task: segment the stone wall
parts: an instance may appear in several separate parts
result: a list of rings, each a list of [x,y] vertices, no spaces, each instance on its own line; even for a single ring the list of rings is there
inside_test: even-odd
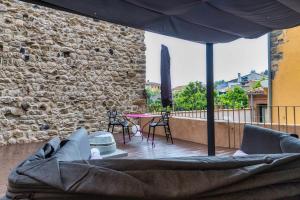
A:
[[[145,55],[144,32],[139,30],[95,20],[34,5],[11,0],[0,0],[0,118],[0,145],[41,141],[46,140],[53,136],[57,135],[63,138],[69,134],[78,127],[83,126],[92,131],[106,129],[107,120],[106,115],[106,110],[114,107],[123,112],[139,112],[145,109],[144,87],[145,83]]]
[[[279,67],[279,62],[282,60],[283,56],[282,48],[281,50],[280,47],[284,42],[284,30],[278,30],[270,33],[270,40],[271,48],[270,46],[271,60],[271,66],[272,74],[272,78],[273,80]]]

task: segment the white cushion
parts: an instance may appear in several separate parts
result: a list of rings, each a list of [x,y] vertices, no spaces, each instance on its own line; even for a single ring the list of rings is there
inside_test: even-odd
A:
[[[101,157],[99,149],[95,148],[92,148],[91,151],[91,159],[90,157],[91,160],[102,159],[102,155]]]
[[[233,155],[234,157],[239,156],[246,156],[249,154],[247,154],[241,150],[237,150]]]

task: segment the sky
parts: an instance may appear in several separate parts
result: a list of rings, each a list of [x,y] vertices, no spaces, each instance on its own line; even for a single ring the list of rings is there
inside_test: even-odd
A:
[[[161,35],[149,32],[145,32],[146,54],[146,80],[154,82],[160,83],[160,56],[161,44],[165,45],[169,48],[171,67],[171,75],[172,87],[183,85],[185,85],[191,81],[198,81],[205,82],[205,72],[206,74],[205,65],[205,45],[184,40]],[[267,34],[257,39],[241,39],[225,44],[218,44],[214,45],[214,73],[215,81],[219,80],[223,80],[227,81],[236,78],[238,73],[244,75],[253,70],[257,72],[262,72],[268,68],[268,49]]]

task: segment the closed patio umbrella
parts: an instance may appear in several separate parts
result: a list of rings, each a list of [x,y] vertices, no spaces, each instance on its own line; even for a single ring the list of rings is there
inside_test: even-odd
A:
[[[161,64],[160,68],[161,72],[161,99],[162,105],[164,108],[170,106],[172,106],[172,90],[171,83],[170,64],[170,57],[168,47],[164,45],[161,45]]]

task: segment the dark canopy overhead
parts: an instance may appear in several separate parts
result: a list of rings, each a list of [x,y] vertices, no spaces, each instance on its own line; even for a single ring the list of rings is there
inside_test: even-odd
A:
[[[272,30],[290,28],[300,24],[300,0],[22,0],[24,1],[42,5],[83,15],[98,19],[141,29],[166,35],[202,43],[212,43],[229,42],[239,38],[256,38]]]

